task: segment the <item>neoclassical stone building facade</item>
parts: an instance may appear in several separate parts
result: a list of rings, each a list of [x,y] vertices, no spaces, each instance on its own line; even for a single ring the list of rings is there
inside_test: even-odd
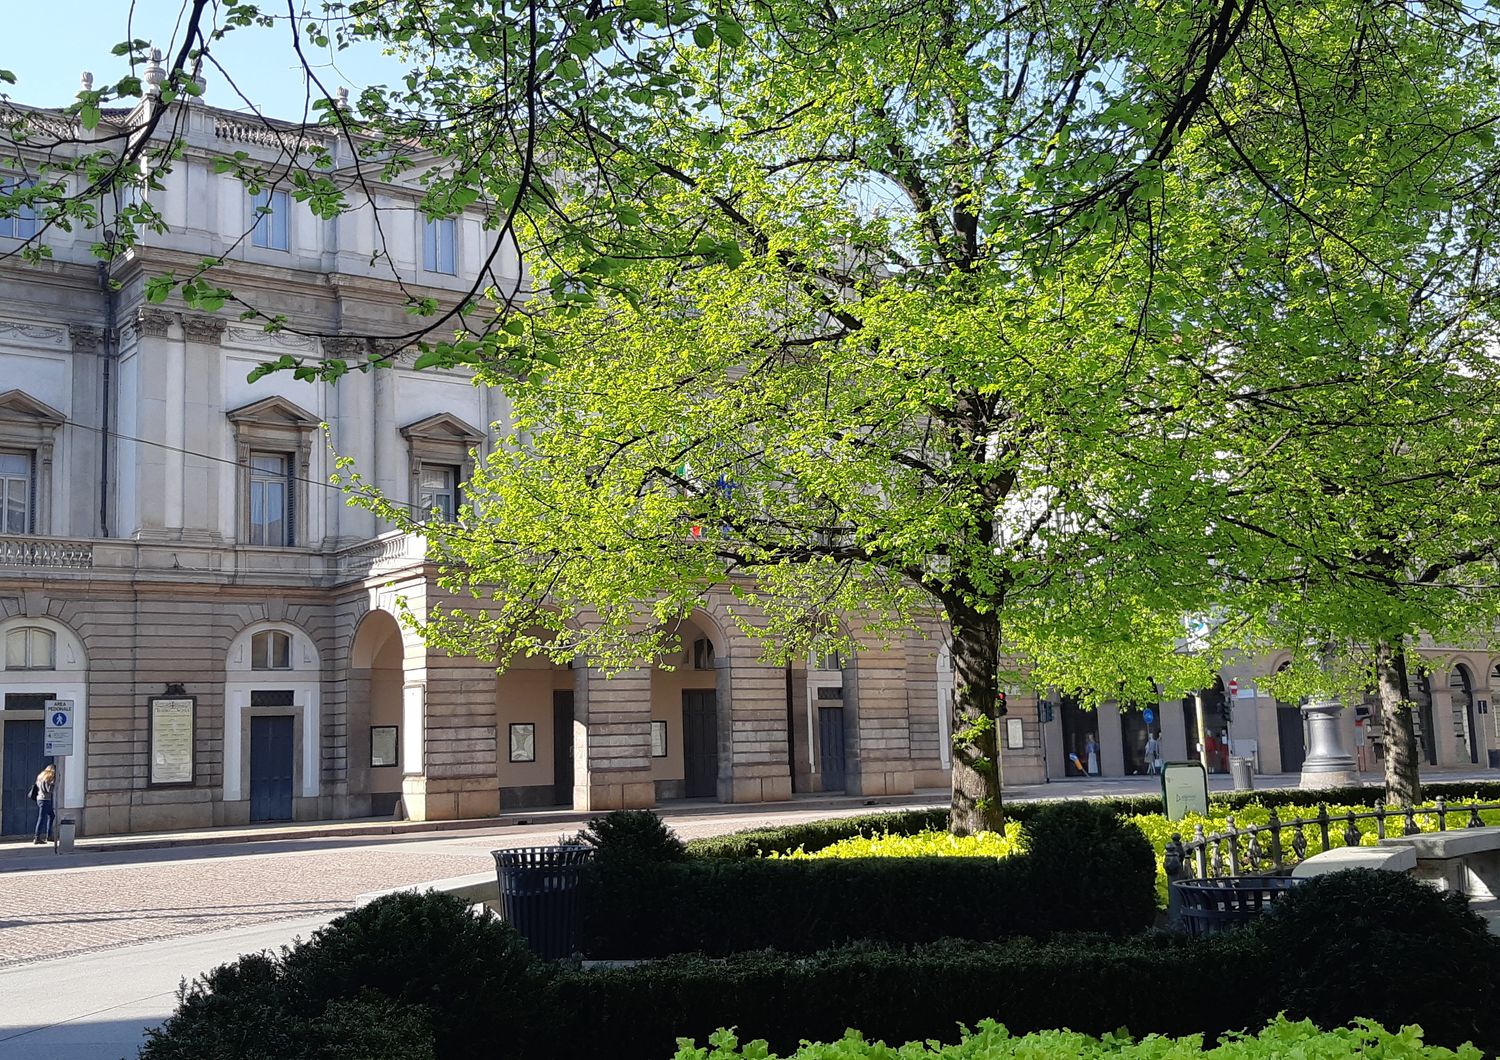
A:
[[[211,161],[235,149],[270,167],[317,130],[267,125],[196,102],[173,113],[185,152],[150,198],[169,226],[103,267],[88,252],[98,233],[43,230],[27,217],[0,220],[0,255],[39,237],[53,256],[39,267],[0,257],[0,701],[0,834],[19,835],[32,827],[25,792],[42,763],[45,708],[59,699],[74,704],[74,752],[59,759],[63,813],[90,834],[399,813],[412,818],[480,817],[534,805],[598,809],[696,797],[748,803],[831,789],[881,796],[947,784],[939,629],[914,630],[907,642],[787,669],[765,666],[713,597],[680,631],[681,656],[618,675],[527,660],[498,675],[491,662],[436,653],[396,620],[399,598],[418,613],[439,600],[422,539],[389,532],[327,484],[337,455],[353,457],[365,478],[396,500],[452,512],[469,472],[509,413],[503,395],[454,372],[412,370],[406,360],[329,384],[278,373],[250,382],[252,369],[281,355],[392,356],[366,336],[400,334],[412,325],[402,308],[409,293],[455,301],[491,248],[478,216],[432,223],[419,213],[413,188],[375,185],[381,242],[369,208],[323,221],[278,188],[255,196]],[[212,315],[146,299],[148,277],[189,270],[206,256],[223,259],[219,281],[267,313],[285,314],[289,329],[270,335],[227,309]],[[1034,707],[1009,775],[1040,779],[1040,744]],[[522,283],[516,255],[502,251],[490,277],[501,286]],[[36,151],[47,150],[46,131],[86,139],[90,134],[44,113]],[[139,125],[151,100],[133,113],[108,115],[97,136]],[[27,148],[0,170],[23,175],[35,160]],[[350,163],[347,145],[328,142],[338,162]]]
[[[87,250],[97,233],[44,231],[26,217],[0,221],[0,834],[28,834],[33,810],[24,793],[42,764],[47,704],[73,703],[73,753],[59,759],[62,812],[89,834],[393,814],[419,819],[477,818],[539,805],[603,809],[688,797],[759,803],[827,789],[877,797],[947,786],[952,674],[936,623],[898,643],[772,668],[727,617],[728,594],[715,595],[679,630],[680,655],[621,675],[526,660],[497,675],[491,663],[434,652],[397,620],[400,599],[417,613],[443,601],[421,539],[389,532],[327,484],[337,454],[353,457],[364,477],[394,499],[451,513],[462,500],[463,482],[509,414],[503,395],[452,371],[413,371],[405,361],[328,384],[275,374],[250,382],[253,368],[287,353],[360,359],[393,353],[361,336],[400,334],[411,326],[402,306],[410,292],[452,302],[490,250],[478,216],[431,223],[417,209],[413,188],[375,184],[373,207],[323,221],[278,188],[255,197],[211,160],[235,149],[271,166],[317,130],[267,125],[197,103],[175,113],[185,152],[152,199],[170,228],[103,266]],[[1080,713],[1064,700],[1012,689],[1003,730],[1005,780],[1016,785],[1077,774],[1091,735],[1102,775],[1139,772],[1146,728],[1159,731],[1168,758],[1186,757],[1197,736],[1181,703],[1155,704],[1150,722],[1141,711]],[[1493,658],[1437,652],[1425,722],[1437,763],[1483,762],[1500,743],[1488,712]],[[1253,745],[1265,772],[1296,766],[1300,716],[1256,694],[1256,680],[1274,661],[1223,677],[1239,684],[1230,718],[1218,707],[1206,727]],[[145,298],[148,277],[189,270],[206,257],[223,259],[222,282],[268,313],[285,314],[290,330],[270,335],[227,310],[212,315]],[[47,242],[52,260],[32,267],[10,253],[32,237]],[[521,285],[520,262],[502,251],[492,279]],[[107,116],[99,136],[142,121],[143,110]],[[87,139],[53,114],[41,128]],[[0,172],[28,172],[29,147]],[[347,145],[327,143],[338,163],[350,164]]]

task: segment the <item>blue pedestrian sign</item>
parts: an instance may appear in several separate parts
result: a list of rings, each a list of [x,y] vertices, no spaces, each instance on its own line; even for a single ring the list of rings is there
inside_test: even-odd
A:
[[[73,755],[74,737],[73,720],[74,702],[70,700],[49,700],[45,702],[46,716],[44,723],[44,741],[43,754],[48,757],[65,757]]]
[[[1146,708],[1143,712],[1144,723],[1149,727],[1154,723],[1155,717],[1154,709]]]

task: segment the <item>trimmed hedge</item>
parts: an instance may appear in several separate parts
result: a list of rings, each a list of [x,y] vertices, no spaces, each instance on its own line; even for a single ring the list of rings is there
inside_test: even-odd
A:
[[[598,1056],[616,1060],[666,1060],[680,1036],[704,1040],[719,1027],[736,1027],[741,1040],[764,1038],[781,1051],[805,1039],[838,1040],[849,1026],[887,1042],[958,1040],[958,1027],[994,1018],[1016,1032],[1065,1028],[1100,1036],[1124,1027],[1134,1034],[1215,1034],[1260,1026],[1280,1011],[1330,1027],[1369,1015],[1392,1027],[1420,1021],[1429,1042],[1454,1047],[1469,1039],[1492,1053],[1500,1044],[1500,945],[1463,903],[1397,874],[1363,871],[1319,877],[1283,898],[1271,913],[1246,930],[1200,939],[1153,931],[1118,940],[1094,935],[988,943],[944,941],[909,948],[863,942],[808,956],[758,951],[722,959],[686,955],[609,971],[535,965],[512,930],[493,920],[473,917],[451,898],[435,894],[388,896],[280,956],[250,955],[206,975],[184,991],[177,1014],[150,1035],[141,1056],[151,1060],[382,1060]]]
[[[811,853],[841,840],[858,836],[870,837],[884,833],[908,834],[947,827],[948,811],[944,808],[883,812],[859,816],[821,820],[778,827],[751,829],[714,837],[691,840],[685,846],[691,858],[756,858],[801,848]],[[1234,810],[1253,804],[1276,808],[1290,807],[1315,811],[1319,805],[1373,806],[1383,801],[1383,787],[1376,785],[1315,790],[1287,789],[1211,793],[1211,809]],[[1162,814],[1163,806],[1159,795],[1126,795],[1006,804],[1006,817],[1026,824],[1043,807],[1060,804],[1079,804],[1105,809],[1119,815]],[[1473,797],[1500,803],[1500,781],[1430,783],[1423,786],[1424,802],[1440,795],[1447,799]]]
[[[629,859],[603,859],[588,871],[584,903],[584,953],[598,959],[639,959],[691,952],[719,955],[768,948],[802,954],[868,938],[907,945],[955,937],[982,941],[1083,930],[1119,936],[1146,929],[1155,920],[1155,857],[1143,834],[1110,810],[1086,804],[1040,804],[1027,816],[1025,853],[1006,858],[934,857],[883,859],[795,860],[700,858],[668,863]]]

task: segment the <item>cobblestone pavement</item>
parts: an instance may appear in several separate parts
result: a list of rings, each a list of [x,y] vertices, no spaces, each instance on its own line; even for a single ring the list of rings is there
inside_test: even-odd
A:
[[[281,920],[336,915],[349,909],[356,894],[494,869],[493,848],[556,842],[561,829],[550,825],[508,829],[484,834],[452,833],[371,837],[76,855],[61,869],[46,854],[23,858],[25,851],[6,852],[0,870],[0,967],[130,944]],[[705,815],[668,819],[684,838],[824,816],[844,816],[858,809]]]

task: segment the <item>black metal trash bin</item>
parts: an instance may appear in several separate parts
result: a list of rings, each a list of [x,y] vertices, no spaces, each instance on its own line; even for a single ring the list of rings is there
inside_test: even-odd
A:
[[[1265,909],[1288,891],[1301,884],[1303,879],[1283,876],[1243,876],[1176,881],[1171,884],[1179,899],[1182,925],[1193,936],[1209,935],[1241,926],[1260,916]]]
[[[494,850],[504,919],[526,938],[532,950],[545,959],[562,959],[577,951],[580,916],[580,884],[583,870],[594,854],[593,848],[577,845]]]

